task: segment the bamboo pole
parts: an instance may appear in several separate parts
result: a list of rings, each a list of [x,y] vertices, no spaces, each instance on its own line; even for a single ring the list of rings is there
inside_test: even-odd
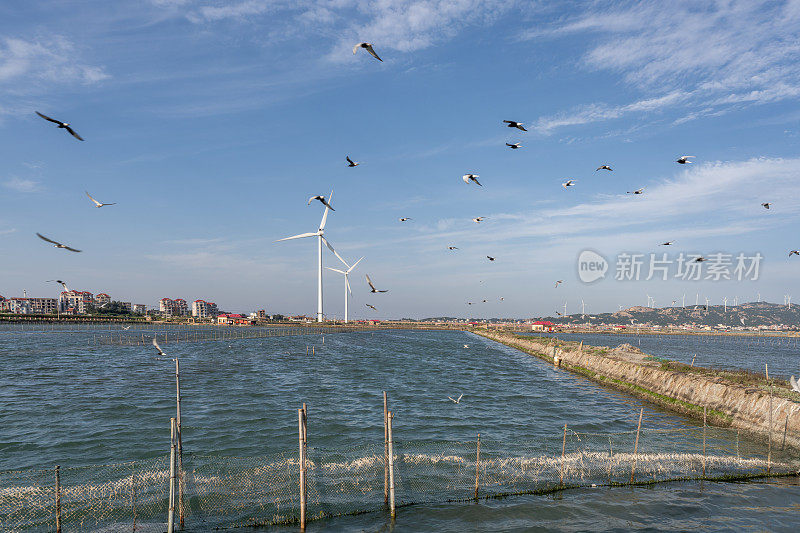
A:
[[[475,478],[475,489],[474,496],[476,500],[478,499],[479,485],[480,451],[481,445],[480,434],[478,434],[477,439],[476,467]]]
[[[168,525],[167,533],[174,533],[174,518],[175,496],[175,482],[176,470],[175,466],[176,458],[176,420],[174,417],[170,419],[171,429],[170,463],[169,499],[167,523]]]
[[[558,485],[563,486],[564,467],[565,457],[566,436],[567,430],[567,425],[565,422],[564,427],[563,435],[562,450],[561,462],[560,471],[560,481]]]
[[[384,504],[388,506],[389,490],[389,463],[388,440],[388,396],[386,391],[383,391],[383,405],[384,411],[383,415],[384,425]]]
[[[707,420],[707,408],[708,407],[704,406],[703,411],[703,478],[706,474],[706,442]]]
[[[305,531],[306,513],[306,469],[305,456],[304,433],[304,413],[302,408],[298,410],[299,449],[299,463],[300,477],[299,481],[300,497],[300,525],[301,531]]]
[[[640,433],[643,414],[643,408],[641,408],[640,413],[635,441],[635,445],[634,452],[632,468],[630,480],[630,483],[633,483],[634,479],[638,450],[638,444]]]
[[[60,475],[60,465],[55,465],[55,505],[56,533],[61,533],[61,498]]]
[[[185,520],[185,512],[183,499],[184,485],[184,478],[182,464],[182,441],[181,418],[181,399],[180,386],[179,359],[175,358],[176,401],[176,430],[178,461],[178,496],[179,524],[181,529],[183,529]]]
[[[393,520],[396,516],[395,495],[394,470],[393,436],[392,430],[393,414],[390,410],[387,414],[388,443],[389,465],[389,483],[390,515]]]

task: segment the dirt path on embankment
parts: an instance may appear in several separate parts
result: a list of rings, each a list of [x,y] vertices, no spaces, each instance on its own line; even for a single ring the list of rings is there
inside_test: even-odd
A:
[[[742,429],[768,436],[770,423],[770,402],[772,406],[772,440],[780,444],[783,440],[785,427],[786,444],[800,449],[800,393],[787,392],[784,385],[778,393],[770,394],[770,387],[753,383],[738,383],[724,377],[725,373],[693,368],[680,364],[670,364],[654,359],[631,345],[621,345],[614,349],[593,347],[571,342],[559,342],[552,339],[524,338],[509,333],[485,331],[472,331],[479,335],[541,358],[553,365],[555,355],[560,361],[560,367],[584,375],[595,381],[632,394],[674,411],[702,418],[704,406],[711,424]]]

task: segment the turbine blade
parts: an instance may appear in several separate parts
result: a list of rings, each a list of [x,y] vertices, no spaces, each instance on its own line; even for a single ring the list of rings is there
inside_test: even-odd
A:
[[[320,237],[329,250],[347,267],[349,267],[349,266],[346,262],[335,250],[332,246],[327,240],[324,236],[320,235]]]
[[[346,274],[346,272],[341,270],[329,267],[325,267],[326,269],[343,274]]]
[[[316,236],[319,234],[316,232],[312,233],[305,233],[285,238],[277,240],[276,242],[291,240],[295,239],[309,237]]]
[[[357,265],[364,257],[362,256],[359,260],[354,263],[348,270],[348,273],[355,269],[355,268]]]
[[[349,280],[347,275],[345,275],[345,283],[348,291],[352,296],[352,291],[350,285]]]

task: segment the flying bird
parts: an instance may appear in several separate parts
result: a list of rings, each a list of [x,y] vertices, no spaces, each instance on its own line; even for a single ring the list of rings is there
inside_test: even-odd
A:
[[[562,184],[562,188],[563,186],[566,190],[567,187],[573,186],[576,181],[577,180],[572,180],[570,179],[563,183]]]
[[[669,246],[673,244],[673,241],[666,241],[666,242],[659,244],[662,246]]]
[[[384,61],[377,55],[378,54],[374,51],[372,43],[362,42],[355,45],[353,49],[353,54],[355,55],[359,48],[363,48],[375,58],[380,61]]]
[[[506,145],[507,146],[513,150],[514,149],[518,149],[521,147],[521,143],[517,142],[518,143],[505,143]]]
[[[354,167],[359,165],[360,164],[359,162],[355,162],[348,156],[346,156],[347,164],[348,162],[348,167]]]
[[[677,163],[682,164],[693,163],[687,159],[691,158],[695,158],[695,156],[685,155],[680,157],[680,158],[676,160]]]
[[[503,122],[507,124],[509,128],[516,128],[522,131],[528,131],[523,127],[523,123],[521,122],[512,121],[508,120],[503,120]]]
[[[596,169],[596,171],[603,170],[613,171],[613,170],[610,166],[606,165],[602,165]]]
[[[155,347],[158,352],[158,355],[162,356],[166,356],[167,354],[164,353],[157,342],[156,337],[154,337],[152,341],[153,346]]]
[[[59,248],[65,249],[74,252],[80,252],[82,251],[70,247],[58,242],[50,239],[44,236],[37,232],[36,235],[41,239],[54,245],[54,247]]]
[[[486,256],[489,261],[495,261],[496,259],[495,257],[489,256],[488,255]]]
[[[704,257],[700,256],[696,258],[695,257],[694,262],[703,262],[707,260]]]
[[[487,303],[488,300],[487,299],[483,299],[482,302],[483,303]]]
[[[557,280],[555,283],[555,287],[556,289],[559,285],[559,284],[563,283],[563,280]]]
[[[69,123],[62,122],[58,120],[49,117],[37,111],[36,110],[36,114],[42,118],[53,123],[58,124],[58,128],[65,129],[74,137],[81,141],[85,140],[79,135],[71,128]]]
[[[366,278],[366,279],[371,289],[371,293],[384,293],[389,291],[387,290],[377,290],[373,284],[368,274],[367,273]]]
[[[480,186],[482,186],[477,179],[480,175],[470,174],[465,174],[462,178],[464,182],[468,184],[471,182],[473,182]]]
[[[47,280],[47,282],[55,282],[61,284],[65,292],[69,292],[69,290],[64,281],[60,280]]]
[[[452,251],[453,250],[455,250],[460,249],[458,247],[454,246],[448,246],[447,248]]]
[[[638,195],[643,194],[644,187],[641,188],[633,191],[628,191],[627,194],[633,194]]]
[[[398,219],[400,222],[404,222],[413,219],[410,217],[403,217]]]
[[[130,329],[132,327],[129,325],[127,326],[122,326],[122,329],[126,331]]]
[[[310,205],[312,201],[317,200],[319,201],[325,206],[333,211],[335,211],[335,210],[328,202],[323,195],[318,195],[310,198],[309,199],[307,205]]]
[[[463,396],[463,394],[462,394],[457,398],[459,399],[453,399],[452,397],[448,396],[448,400],[449,399],[455,403],[457,404],[460,403],[461,399]]]
[[[87,196],[95,205],[98,209],[105,206],[114,205],[117,203],[103,203],[99,202],[95,199],[86,191],[85,192]]]
[[[368,307],[374,310],[377,310],[375,306],[368,304],[364,304]]]
[[[796,255],[800,256],[800,250],[790,250],[788,256],[791,257],[792,255]]]
[[[563,313],[559,312],[560,311],[556,311],[556,314],[559,316],[563,316]]]
[[[480,216],[482,217],[478,217],[471,219],[476,223],[480,223],[488,217],[484,217]]]
[[[500,297],[500,301],[504,301],[504,297]]]
[[[771,205],[772,205],[771,202],[766,202],[761,204],[765,209],[769,210]]]
[[[468,344],[464,344],[463,347],[465,348],[469,348],[469,345]]]

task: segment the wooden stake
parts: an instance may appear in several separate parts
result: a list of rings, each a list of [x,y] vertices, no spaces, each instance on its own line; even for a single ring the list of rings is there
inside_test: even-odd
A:
[[[390,515],[393,520],[396,516],[395,495],[394,470],[393,438],[392,428],[393,418],[393,414],[390,410],[387,414],[388,443],[389,465],[389,483]]]
[[[479,478],[480,456],[480,446],[481,448],[480,434],[478,434],[477,439],[477,448],[476,461],[475,484],[475,491],[474,496],[476,500],[478,499],[479,485]]]
[[[184,481],[182,463],[182,443],[181,420],[181,399],[180,388],[179,365],[179,359],[175,357],[176,401],[176,430],[178,461],[178,498],[179,520],[180,528],[184,529],[185,513],[183,501],[183,497]]]
[[[562,452],[560,472],[560,480],[559,484],[563,487],[564,466],[565,458],[566,432],[567,434],[567,425],[565,422],[564,426],[563,437],[562,448]]]
[[[693,356],[693,358],[690,366],[693,367],[697,353],[696,355],[696,352]]]
[[[785,445],[786,435],[788,427],[788,414],[785,418],[785,422],[783,436],[781,449],[782,451],[785,449]]]
[[[383,391],[383,402],[384,411],[383,415],[384,419],[384,461],[385,465],[384,472],[384,504],[388,506],[389,490],[389,463],[388,440],[388,396],[386,391]]]
[[[630,483],[633,483],[634,479],[637,458],[638,450],[638,443],[640,432],[643,414],[643,408],[641,408],[640,413],[635,441],[634,455],[631,474]]]
[[[175,504],[176,458],[176,420],[173,416],[170,420],[171,429],[170,464],[169,499],[168,514],[167,520],[168,528],[167,533],[174,533],[174,510]]]
[[[55,503],[56,525],[56,532],[61,533],[61,499],[60,476],[60,465],[55,465]]]
[[[306,513],[306,475],[304,422],[304,413],[303,409],[298,409],[298,416],[299,444],[299,456],[300,478],[299,482],[300,496],[300,525],[301,531],[305,531]]]
[[[706,439],[707,417],[707,408],[708,407],[704,406],[703,411],[703,478],[706,474]]]

